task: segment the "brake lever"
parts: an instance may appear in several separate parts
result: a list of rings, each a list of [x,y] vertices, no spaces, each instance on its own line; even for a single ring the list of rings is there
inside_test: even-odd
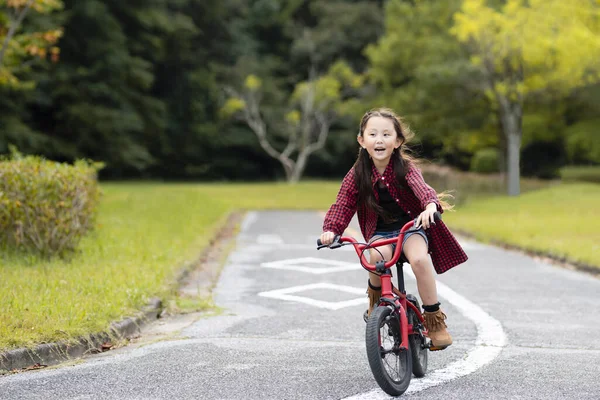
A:
[[[329,244],[329,248],[331,249],[335,249],[343,246],[340,240],[341,236],[340,235],[336,235],[334,238],[334,240],[330,246]]]

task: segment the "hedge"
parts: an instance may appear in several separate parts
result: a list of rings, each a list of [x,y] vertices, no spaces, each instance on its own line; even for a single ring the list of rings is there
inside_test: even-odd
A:
[[[75,249],[80,239],[93,228],[100,194],[97,178],[97,173],[101,165],[82,160],[76,161],[73,165],[51,161],[35,156],[23,156],[15,152],[12,156],[0,159],[0,245],[5,250],[13,249],[46,256],[59,255]]]

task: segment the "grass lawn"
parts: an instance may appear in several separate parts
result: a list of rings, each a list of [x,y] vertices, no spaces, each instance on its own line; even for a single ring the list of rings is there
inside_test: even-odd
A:
[[[254,184],[196,184],[120,183],[102,184],[103,196],[96,230],[82,241],[79,251],[70,261],[27,259],[8,254],[0,255],[0,350],[4,350],[75,337],[104,330],[113,321],[134,313],[153,296],[168,297],[173,293],[172,280],[178,270],[196,258],[228,214],[233,209],[304,209],[325,210],[334,201],[340,181],[324,182],[312,181],[290,186],[284,183]],[[457,213],[444,213],[450,226],[470,231],[483,240],[496,239],[534,249],[547,251],[600,267],[600,237],[597,229],[600,225],[596,208],[600,201],[600,185],[586,184],[563,184],[525,194],[518,198],[496,197],[475,200],[459,206]]]
[[[548,188],[523,194],[516,198],[501,196],[471,201],[457,208],[457,212],[445,213],[445,219],[452,228],[459,228],[472,234],[477,238],[484,241],[496,240],[530,250],[539,251],[559,257],[564,257],[573,262],[579,262],[600,268],[600,214],[597,209],[600,202],[600,185],[588,183],[558,184]]]
[[[236,209],[286,208],[293,209],[324,209],[334,200],[338,187],[338,182],[312,182],[290,186],[286,184],[205,185],[191,184],[131,183],[102,184],[103,194],[96,231],[82,241],[79,252],[69,261],[28,259],[4,253],[0,257],[0,350],[4,350],[75,337],[106,329],[111,322],[135,312],[153,296],[167,297],[173,288],[169,283],[179,269],[196,258],[231,210]]]

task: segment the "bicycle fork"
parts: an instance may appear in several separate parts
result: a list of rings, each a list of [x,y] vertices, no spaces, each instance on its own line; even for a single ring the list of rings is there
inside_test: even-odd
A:
[[[402,341],[400,345],[400,350],[407,350],[409,345],[408,338],[409,331],[408,326],[407,310],[405,309],[406,305],[406,298],[403,275],[401,270],[399,271],[398,276],[399,290],[401,294],[400,299],[395,299],[392,289],[392,273],[390,268],[385,268],[384,261],[378,261],[376,264],[376,269],[380,274],[382,292],[380,301],[392,307],[400,318],[400,329]]]

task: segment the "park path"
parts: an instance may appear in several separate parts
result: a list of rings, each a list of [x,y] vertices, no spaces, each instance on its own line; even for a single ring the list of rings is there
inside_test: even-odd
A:
[[[94,356],[68,366],[0,377],[0,399],[380,399],[388,398],[377,386],[369,369],[365,353],[363,312],[367,303],[365,292],[366,272],[357,266],[355,253],[350,249],[315,251],[315,240],[320,232],[322,215],[314,212],[266,212],[247,213],[236,243],[236,247],[228,257],[215,291],[215,300],[222,313],[185,322],[168,338]],[[585,274],[556,267],[520,254],[461,239],[470,258],[468,262],[438,277],[440,295],[455,344],[444,351],[430,354],[429,372],[424,379],[413,379],[405,398],[479,399],[600,399],[600,343],[594,339],[600,336],[600,321],[594,314],[600,303],[600,280]],[[414,292],[414,281],[409,275],[406,288]]]

